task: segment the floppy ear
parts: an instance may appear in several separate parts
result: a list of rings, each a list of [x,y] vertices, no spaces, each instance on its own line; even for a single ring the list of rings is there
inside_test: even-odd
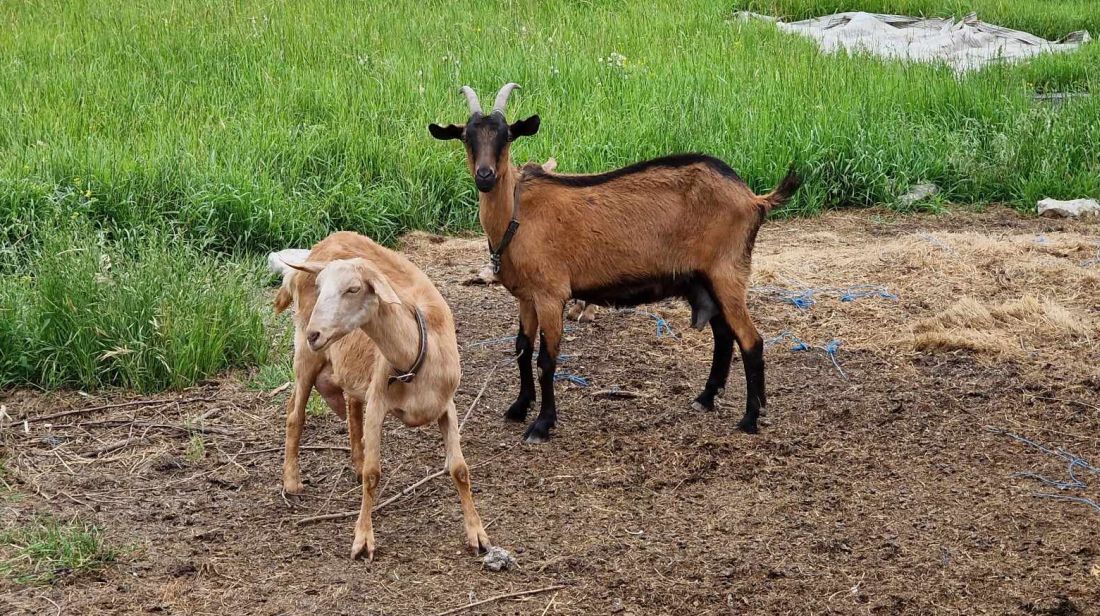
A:
[[[526,119],[518,121],[509,126],[509,140],[512,141],[522,136],[530,136],[537,133],[540,125],[540,119],[538,115],[534,115]]]
[[[286,284],[283,284],[280,288],[276,295],[274,305],[275,314],[280,314],[289,307],[292,302],[292,293],[288,288]]]
[[[328,262],[308,261],[298,264],[285,261],[282,261],[289,267],[296,270],[312,274],[319,274],[328,264]]]
[[[451,124],[444,127],[433,123],[428,126],[430,134],[437,140],[451,140],[455,139],[462,140],[465,125],[459,125]]]
[[[401,304],[402,302],[393,289],[383,276],[378,276],[366,281],[367,287],[383,301],[392,304]]]

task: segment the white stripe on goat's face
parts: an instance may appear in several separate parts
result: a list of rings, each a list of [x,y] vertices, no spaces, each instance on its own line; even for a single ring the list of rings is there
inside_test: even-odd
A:
[[[324,264],[305,263],[300,269],[317,272],[316,286],[318,291],[318,297],[306,329],[306,341],[314,352],[322,351],[330,344],[369,322],[376,315],[381,302],[396,304],[401,303],[383,274],[364,259],[356,258],[347,260],[337,260]]]

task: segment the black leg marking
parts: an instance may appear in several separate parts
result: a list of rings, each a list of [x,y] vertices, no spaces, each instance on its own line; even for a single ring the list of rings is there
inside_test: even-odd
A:
[[[516,400],[505,413],[505,418],[510,421],[519,422],[525,421],[530,407],[535,398],[535,392],[532,363],[533,345],[530,337],[523,332],[522,320],[516,338],[516,349],[520,378],[520,390]]]
[[[710,321],[714,339],[714,345],[711,369],[704,390],[695,400],[692,405],[694,409],[700,411],[713,409],[715,397],[720,394],[726,385],[731,365],[735,338],[732,330],[724,316],[719,311]]]
[[[528,428],[524,436],[525,442],[532,443],[544,443],[550,439],[550,432],[556,422],[556,408],[554,392],[554,380],[556,369],[556,357],[552,356],[547,347],[545,337],[540,334],[540,348],[537,361],[540,372],[541,406],[539,416]]]
[[[764,348],[763,341],[758,338],[752,346],[747,348],[740,346],[746,375],[746,413],[737,426],[742,430],[748,433],[757,433],[759,429],[757,423],[761,410],[766,404]]]

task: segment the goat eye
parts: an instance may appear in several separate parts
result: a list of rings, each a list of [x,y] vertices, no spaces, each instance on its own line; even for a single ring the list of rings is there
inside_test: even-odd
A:
[[[362,287],[358,286],[348,288],[345,292],[345,293],[350,294],[355,294],[360,292]]]

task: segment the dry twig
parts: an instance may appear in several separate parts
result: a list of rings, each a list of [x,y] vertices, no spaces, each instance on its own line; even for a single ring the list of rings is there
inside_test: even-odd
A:
[[[97,411],[118,408],[137,406],[146,406],[162,404],[166,405],[175,404],[184,404],[198,402],[211,402],[216,401],[216,398],[203,398],[199,397],[179,400],[167,400],[161,399],[134,401],[130,402],[104,405],[71,410],[53,414],[25,419],[24,422],[31,423],[55,419],[74,415],[91,413]]]
[[[564,585],[555,585],[537,589],[499,595],[475,602],[441,612],[436,616],[445,616],[463,611],[484,604],[504,599],[541,593],[564,588]]]

